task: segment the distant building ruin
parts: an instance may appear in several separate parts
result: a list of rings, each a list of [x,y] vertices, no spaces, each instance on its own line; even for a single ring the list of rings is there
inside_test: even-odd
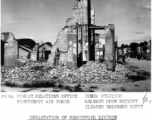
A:
[[[34,47],[35,47],[36,44],[34,40],[27,38],[23,38],[21,39],[16,39],[18,42],[18,58],[21,59],[26,59],[24,60],[28,59],[32,59],[30,58],[31,52],[32,52]]]
[[[8,32],[4,33],[1,33],[1,51],[2,55],[1,60],[2,61],[1,65],[4,65],[6,67],[15,67],[20,66],[20,61],[19,63],[18,59],[29,59],[29,55],[32,51],[32,50],[35,45],[35,41],[34,41],[31,39],[15,39],[14,35],[12,33]]]
[[[41,60],[48,61],[50,57],[51,53],[52,45],[50,42],[45,42],[47,43],[43,43],[43,44],[39,46],[39,54],[38,52],[39,56],[39,60]]]

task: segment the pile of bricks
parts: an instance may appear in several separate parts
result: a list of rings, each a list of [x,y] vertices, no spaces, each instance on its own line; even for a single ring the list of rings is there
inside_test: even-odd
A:
[[[138,74],[135,72],[133,72],[129,70],[129,69],[122,65],[118,64],[117,64],[115,72],[108,71],[106,70],[106,66],[103,62],[102,64],[97,62],[91,62],[91,61],[84,65],[78,69],[68,69],[64,67],[63,68],[53,69],[50,72],[50,74],[54,77],[56,77],[55,82],[66,83],[88,83],[103,84],[119,83],[123,83],[128,82],[127,74],[128,75],[132,75],[136,76]]]
[[[123,83],[128,82],[128,78],[127,77],[128,75],[132,75],[137,76],[137,73],[135,72],[130,71],[127,67],[123,66],[124,65],[117,64],[115,72],[107,71],[106,69],[106,65],[103,63],[93,62],[91,61],[84,65],[78,69],[70,69],[65,66],[60,67],[62,66],[54,67],[51,63],[45,62],[44,63],[38,62],[28,61],[23,67],[9,68],[2,68],[2,78],[1,80],[5,82],[17,81],[24,82],[29,82],[44,81],[48,81],[58,83],[86,83],[93,84],[91,83],[100,84],[104,84],[119,83]]]

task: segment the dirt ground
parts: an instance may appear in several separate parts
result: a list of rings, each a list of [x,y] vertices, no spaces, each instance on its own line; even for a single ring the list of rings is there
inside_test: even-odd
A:
[[[88,84],[81,84],[81,87],[84,89],[92,88],[90,92],[150,92],[151,90],[151,61],[142,60],[138,61],[137,59],[130,59],[129,62],[126,58],[126,65],[131,67],[132,68],[137,71],[144,71],[148,73],[149,73],[149,75],[145,80],[141,80],[133,81],[128,83],[110,84],[92,84],[94,85]],[[1,92],[71,92],[67,89],[57,88],[26,88],[10,87],[2,85],[1,88]],[[72,87],[76,86],[76,84],[68,84],[68,86]]]

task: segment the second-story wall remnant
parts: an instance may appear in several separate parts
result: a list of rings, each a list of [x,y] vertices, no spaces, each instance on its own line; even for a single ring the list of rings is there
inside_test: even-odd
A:
[[[76,25],[77,23],[82,25],[82,27],[83,33],[82,38],[85,44],[86,43],[87,45],[87,0],[77,0],[77,3],[76,4],[72,10],[72,17],[68,18],[66,22],[66,26],[58,33],[56,42],[54,44],[52,48],[51,54],[49,58],[49,61],[52,62],[54,61],[54,57],[56,48],[59,48],[61,52],[60,57],[60,61],[64,61],[64,62],[68,61],[68,50],[69,48],[67,40],[67,34],[73,33],[71,34],[76,34],[76,28],[77,30]]]

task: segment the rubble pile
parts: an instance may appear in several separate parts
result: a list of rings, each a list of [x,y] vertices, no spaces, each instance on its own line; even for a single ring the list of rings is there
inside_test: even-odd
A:
[[[47,62],[46,60],[46,62],[42,62],[38,61],[27,60],[24,66],[22,67],[27,67],[40,66],[46,67],[47,66],[52,66],[52,63],[51,62]]]
[[[19,81],[35,81],[44,80],[45,75],[44,77],[45,72],[47,72],[47,70],[52,68],[52,66],[51,68],[52,64],[48,62],[41,62],[29,60],[24,63],[24,66],[21,67],[9,68],[2,67],[1,69],[2,77],[2,81],[16,81],[14,80]],[[47,80],[46,78],[45,80]]]
[[[91,61],[89,62],[78,69],[67,69],[63,67],[63,68],[52,69],[50,72],[51,76],[53,76],[59,78],[55,80],[58,82],[67,83],[94,83],[98,84],[107,83],[118,83],[127,82],[128,78],[126,77],[132,75],[137,75],[137,73],[135,72],[130,71],[129,69],[122,65],[118,64],[117,64],[115,72],[109,71],[106,70],[106,66],[105,63],[93,62]]]
[[[127,76],[131,75],[135,75],[138,73],[130,71],[127,67],[123,66],[124,65],[117,64],[115,72],[108,71],[107,72],[105,63],[103,63],[95,62],[91,61],[81,67],[77,69],[70,69],[66,67],[68,66],[63,66],[53,67],[53,65],[47,62],[42,62],[44,63],[38,62],[29,61],[22,67],[10,68],[6,68],[2,67],[2,81],[15,81],[28,82],[43,81],[47,81],[57,83],[89,83],[102,84],[119,83],[128,82]]]

